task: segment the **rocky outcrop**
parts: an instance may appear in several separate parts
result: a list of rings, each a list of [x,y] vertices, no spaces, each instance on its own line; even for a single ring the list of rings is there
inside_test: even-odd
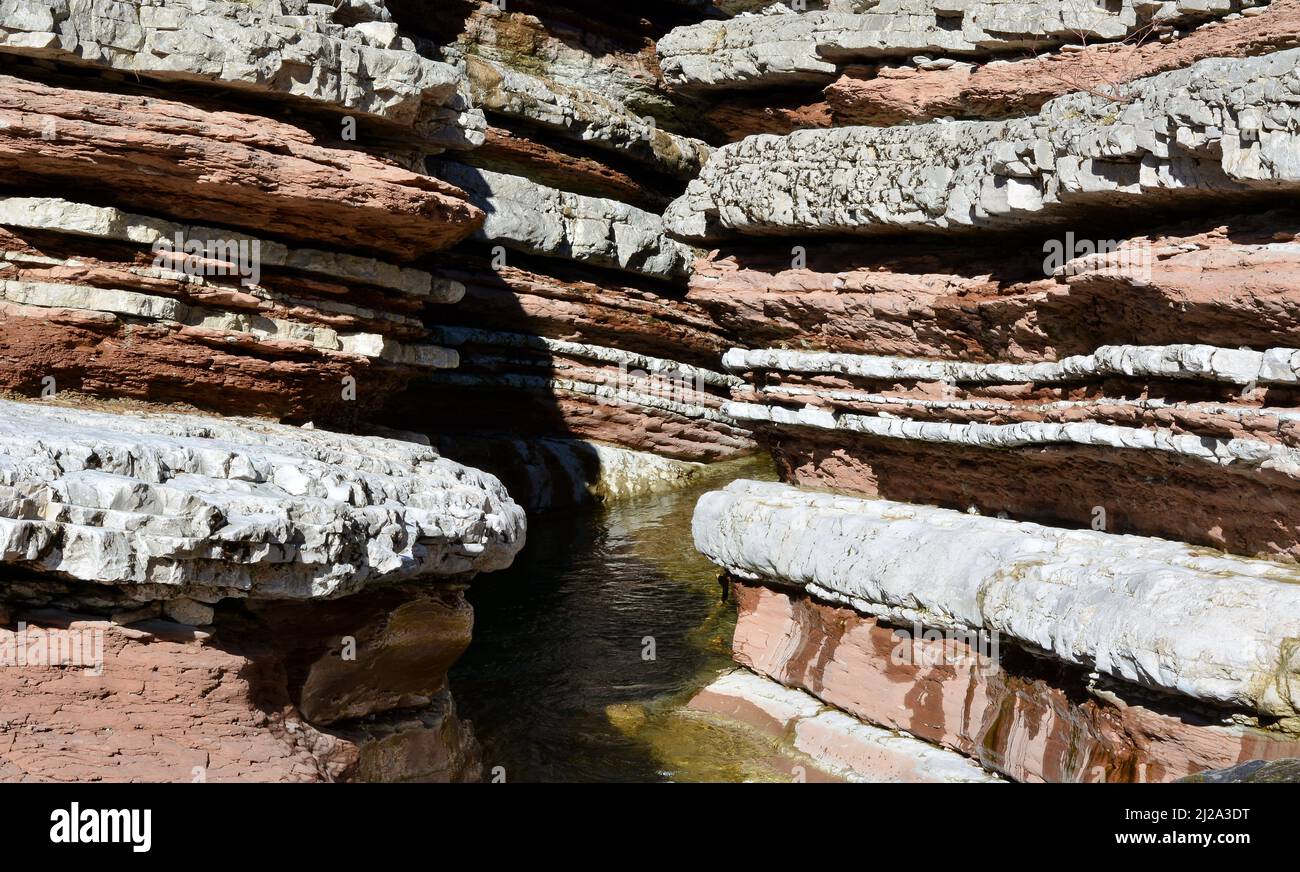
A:
[[[32,182],[39,180],[51,188],[95,192],[116,205],[148,212],[165,205],[166,217],[205,224],[227,224],[292,241],[376,252],[405,262],[465,238],[480,226],[484,215],[467,201],[463,192],[444,182],[355,149],[320,145],[308,130],[288,123],[231,111],[208,111],[177,101],[60,88],[3,76],[0,100],[0,166]]]
[[[425,25],[447,59],[462,69],[490,125],[485,147],[430,163],[435,173],[466,191],[487,217],[480,231],[439,262],[435,274],[466,286],[466,298],[455,312],[439,313],[438,342],[459,352],[458,370],[430,374],[411,390],[467,412],[437,443],[454,456],[471,457],[526,489],[533,507],[651,490],[692,478],[696,463],[721,460],[754,447],[747,431],[719,410],[735,378],[719,373],[718,357],[732,342],[700,307],[685,299],[685,283],[698,252],[665,234],[661,211],[699,170],[712,151],[699,137],[709,126],[673,100],[655,63],[653,37],[682,14],[656,9],[632,16],[616,13],[596,27],[583,4],[522,4],[503,9],[492,3],[464,2],[441,9]],[[602,468],[615,461],[614,486]],[[488,458],[479,444],[499,449]],[[412,427],[409,412],[400,427]],[[554,493],[537,492],[544,482]]]
[[[944,631],[992,633],[1045,650],[1062,661],[1154,689],[1275,717],[1294,717],[1298,709],[1293,651],[1300,591],[1295,570],[1269,562],[1207,556],[1183,544],[1089,531],[1069,531],[893,502],[804,493],[782,485],[738,483],[702,498],[693,521],[696,546],[738,578],[777,578],[825,601],[841,603],[894,624],[918,623]]]
[[[199,82],[240,92],[269,95],[362,116],[370,116],[411,129],[431,145],[466,147],[483,142],[483,117],[468,101],[464,81],[453,67],[419,55],[412,41],[402,37],[383,3],[357,0],[334,7],[297,0],[160,0],[140,4],[103,0],[12,0],[0,8],[0,52],[88,65],[175,82]]]
[[[685,239],[709,239],[724,231],[749,234],[870,233],[1011,228],[1052,221],[1085,220],[1090,211],[1123,203],[1149,207],[1291,190],[1298,182],[1294,163],[1295,121],[1290,97],[1300,85],[1296,72],[1298,49],[1248,59],[1214,59],[1131,83],[1116,96],[1078,92],[1049,101],[1036,116],[1002,121],[977,121],[880,128],[858,127],[794,132],[787,137],[757,136],[721,147],[666,215],[667,228]]]
[[[881,4],[748,16],[681,28],[659,45],[674,86],[720,106],[716,91],[745,88],[722,121],[733,141],[720,147],[664,218],[670,234],[715,248],[696,264],[687,297],[739,341],[723,355],[724,369],[744,380],[723,408],[776,457],[784,485],[738,483],[701,499],[694,522],[697,547],[728,573],[740,612],[732,652],[742,666],[860,719],[966,755],[1011,779],[1033,781],[1169,781],[1251,760],[1295,756],[1294,605],[1295,578],[1294,379],[1297,225],[1278,197],[1293,187],[1295,9],[1286,1],[1272,8],[1066,10],[1101,21],[1064,24],[1041,6],[965,5],[936,39],[937,17],[884,16]]]
[[[1208,4],[1173,2],[1134,3],[1126,0],[1101,7],[1058,0],[1022,3],[993,0],[970,2],[926,2],[922,0],[879,0],[852,4],[849,9],[811,10],[799,14],[784,6],[769,7],[771,14],[744,15],[725,21],[709,21],[676,29],[659,41],[658,50],[667,80],[677,87],[692,89],[751,88],[825,82],[834,77],[842,63],[876,58],[936,54],[946,57],[985,56],[1027,49],[1042,49],[1089,40],[1120,40],[1143,31],[1155,21],[1167,26],[1214,18],[1257,3]]]
[[[40,575],[117,587],[128,599],[169,599],[182,596],[209,601],[229,596],[304,599],[345,595],[369,585],[432,576],[462,578],[508,565],[523,541],[523,515],[494,478],[443,459],[425,446],[256,422],[159,415],[124,415],[5,402],[0,422],[7,510],[3,521],[5,562]]]
[[[1006,117],[1039,110],[1047,100],[1078,90],[1122,95],[1124,86],[1137,79],[1180,68],[1210,58],[1247,57],[1295,47],[1300,43],[1300,5],[1291,0],[1274,0],[1269,5],[1246,9],[1247,17],[1211,22],[1168,40],[1138,40],[1115,44],[1080,45],[1075,51],[1025,59],[996,61],[984,64],[938,64],[934,62],[874,68],[851,68],[825,89],[825,111],[839,125],[868,124],[878,126],[919,122],[939,118],[977,118]]]
[[[947,633],[915,624],[893,625],[849,607],[832,605],[809,596],[740,580],[731,585],[739,611],[732,653],[740,664],[787,686],[801,689],[866,723],[901,732],[969,756],[1014,780],[1036,782],[1161,782],[1251,759],[1295,756],[1298,737],[1285,723],[1228,709],[1206,708],[1062,664],[1033,647],[1021,647],[1005,636]]]
[[[494,478],[441,458],[427,446],[246,420],[117,412],[10,402],[5,404],[1,453],[6,612],[15,623],[0,642],[22,665],[38,668],[36,677],[6,669],[9,726],[20,736],[5,743],[0,771],[22,779],[199,780],[453,780],[478,777],[474,739],[456,720],[445,673],[469,642],[472,615],[461,590],[471,576],[507,565],[524,542],[524,514]],[[94,734],[122,735],[117,754],[103,755]]]
[[[527,253],[563,258],[665,279],[685,278],[692,258],[691,249],[664,236],[661,217],[619,202],[569,193],[535,183],[522,177],[451,164],[442,167],[442,175],[468,192],[488,217],[478,234],[480,239],[500,242]]]
[[[0,777],[12,780],[215,781],[478,780],[482,765],[471,727],[457,717],[446,674],[470,641],[472,614],[463,590],[475,575],[507,566],[524,542],[524,514],[496,478],[445,459],[424,441],[371,437],[387,404],[430,371],[458,366],[457,352],[433,342],[425,316],[463,298],[466,287],[415,262],[470,237],[486,218],[463,191],[426,171],[424,156],[483,143],[486,125],[460,72],[400,32],[381,2],[329,8],[295,2],[33,3],[0,6],[0,163],[10,168],[0,206],[0,389],[42,402],[0,401],[0,523],[4,566],[0,613],[7,718],[0,732]]]
[[[739,669],[722,675],[692,698],[689,709],[722,715],[748,725],[777,740],[788,740],[792,752],[806,756],[821,768],[847,781],[870,783],[998,783],[1000,779],[958,754],[940,749],[902,733],[866,725],[852,717],[828,708],[810,695]]]
[[[427,272],[352,254],[295,247],[233,231],[185,224],[57,198],[0,197],[0,307],[5,321],[0,386],[18,392],[77,391],[193,405],[235,413],[267,414],[296,421],[343,422],[371,412],[408,381],[433,368],[455,367],[456,353],[430,343],[419,313],[427,304],[456,302],[464,287],[432,276]],[[96,355],[83,353],[88,341],[96,343]]]

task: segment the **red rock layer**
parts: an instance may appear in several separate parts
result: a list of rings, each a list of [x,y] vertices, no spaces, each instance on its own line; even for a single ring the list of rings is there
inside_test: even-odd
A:
[[[51,184],[104,198],[106,202],[211,225],[231,225],[270,236],[377,252],[405,261],[456,243],[478,229],[485,216],[458,189],[437,179],[408,171],[357,149],[319,145],[308,131],[292,124],[236,112],[203,110],[183,102],[54,87],[5,75],[0,78],[0,166],[14,180],[48,189]]]
[[[51,610],[18,613],[7,628],[0,628],[0,653],[16,660],[18,638],[28,651],[49,630],[74,632],[83,640],[96,633],[102,641],[102,674],[73,666],[7,662],[0,674],[7,726],[0,734],[0,781],[196,781],[476,780],[480,774],[477,746],[467,726],[458,720],[445,684],[446,668],[469,643],[470,609],[458,592],[411,599],[390,592],[320,604],[275,607],[251,619],[220,612],[214,628],[198,629],[153,619],[126,626]],[[355,660],[341,657],[347,636],[355,640]]]
[[[1091,527],[1103,514],[1106,532],[1147,535],[1204,545],[1240,554],[1300,561],[1300,482],[1276,470],[1226,467],[1153,450],[1072,446],[1032,447],[994,450],[955,445],[869,437],[838,431],[787,428],[777,432],[758,431],[759,441],[771,447],[786,482],[965,511],[974,508],[984,514],[1070,527]]]
[[[1054,240],[1001,241],[990,247],[901,242],[842,245],[816,243],[805,246],[806,265],[793,269],[791,247],[738,248],[714,252],[696,263],[688,300],[704,308],[746,348],[781,347],[981,361],[1038,361],[1091,352],[1100,345],[1200,343],[1230,347],[1300,346],[1300,222],[1300,216],[1288,211],[1197,220],[1120,240],[1131,258],[1149,257],[1149,276],[1109,260],[1057,277],[1046,274],[1044,245]]]
[[[842,77],[825,89],[826,103],[835,126],[908,124],[949,116],[964,118],[993,118],[1035,113],[1047,100],[1074,91],[1122,95],[1123,85],[1136,79],[1185,67],[1205,58],[1253,56],[1300,46],[1300,1],[1275,0],[1258,15],[1204,25],[1169,43],[1136,40],[1120,45],[1093,45],[1076,52],[1055,53],[1014,62],[958,67],[942,70],[924,70],[911,67],[849,68]]]
[[[22,305],[0,301],[0,389],[31,396],[47,389],[188,405],[227,414],[270,416],[288,421],[340,425],[363,420],[422,369],[352,354],[320,350],[307,341],[264,338],[251,334],[120,316],[110,312]],[[252,295],[236,284],[193,283],[141,273],[153,260],[144,250],[82,237],[0,228],[0,255],[18,253],[35,256],[0,265],[0,280],[117,289],[176,299],[217,311],[319,324],[340,331],[374,331],[396,340],[420,340],[425,334],[418,322],[393,320],[418,315],[419,304],[406,296],[360,285],[268,269],[260,280],[262,287],[288,300],[279,302]],[[370,309],[373,314],[330,312],[313,303],[335,300]]]
[[[549,338],[617,348],[718,370],[721,356],[735,341],[715,324],[710,312],[677,288],[657,282],[635,282],[629,276],[566,268],[554,263],[507,266],[495,271],[483,269],[484,258],[452,253],[438,258],[436,274],[463,283],[468,290],[459,305],[439,313],[443,323],[472,324],[488,329],[533,334]]]
[[[540,184],[587,195],[622,201],[650,211],[662,211],[672,199],[671,194],[647,188],[644,183],[628,173],[607,163],[608,158],[574,154],[572,144],[567,152],[551,146],[532,135],[517,133],[498,127],[489,127],[484,145],[462,155],[463,162],[469,165],[526,177]]]
[[[1180,707],[1172,698],[1146,696],[1132,688],[1110,685],[1092,690],[1086,672],[1003,645],[978,652],[961,640],[917,637],[914,628],[902,628],[908,635],[850,609],[823,604],[804,596],[733,580],[732,586],[739,612],[732,652],[739,663],[788,686],[799,688],[867,722],[900,730],[971,756],[985,766],[1020,781],[1164,781],[1250,759],[1291,757],[1300,753],[1300,739],[1275,730],[1226,726],[1227,712],[1194,711]]]

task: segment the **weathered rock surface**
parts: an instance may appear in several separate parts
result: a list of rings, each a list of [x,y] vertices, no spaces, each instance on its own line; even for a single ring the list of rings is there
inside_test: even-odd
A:
[[[428,302],[455,302],[465,287],[426,272],[344,253],[294,248],[223,229],[187,225],[57,198],[0,198],[0,317],[4,322],[0,387],[27,394],[67,391],[186,404],[229,414],[263,414],[298,422],[345,423],[371,414],[413,377],[430,368],[456,366],[456,353],[429,343],[419,313]],[[95,344],[95,355],[84,353],[88,342]]]
[[[1300,5],[1292,0],[1275,0],[1267,6],[1255,8],[1262,14],[1206,24],[1166,43],[1158,40],[1082,46],[1080,51],[978,65],[962,64],[938,69],[923,65],[860,70],[852,68],[825,89],[826,111],[837,126],[866,124],[879,126],[919,122],[937,118],[994,118],[1038,111],[1047,100],[1076,90],[1121,95],[1123,86],[1136,79],[1184,67],[1208,58],[1247,57],[1300,46]]]
[[[711,154],[711,148],[704,142],[660,129],[652,117],[637,116],[618,101],[589,90],[526,73],[475,55],[468,55],[462,61],[475,105],[498,115],[531,123],[572,138],[649,163],[655,169],[681,179],[691,179]]]
[[[758,87],[825,82],[834,76],[844,61],[938,53],[942,57],[980,56],[1094,40],[1118,40],[1142,32],[1153,20],[1169,26],[1222,16],[1255,3],[1133,2],[1126,0],[1102,7],[1061,0],[1039,0],[1029,3],[994,0],[934,2],[927,0],[879,0],[854,11],[829,11],[743,16],[724,21],[709,21],[675,29],[657,44],[666,80],[679,88],[700,89]]]
[[[1079,234],[1011,243],[945,245],[937,250],[929,240],[726,248],[696,262],[687,299],[703,308],[719,325],[752,348],[771,347],[975,361],[1035,362],[1088,354],[1100,346],[1197,343],[1236,348],[1300,347],[1300,244],[1300,219],[1290,212],[1274,211],[1258,214],[1218,216],[1135,233],[1123,226],[1092,229],[1107,240]],[[1104,243],[1114,250],[1086,254]]]
[[[0,679],[6,699],[5,726],[0,744],[0,779],[7,781],[204,781],[477,780],[480,776],[476,741],[456,715],[449,693],[438,688],[446,673],[427,673],[422,680],[435,686],[431,697],[417,709],[331,726],[316,726],[303,716],[301,679],[293,664],[304,656],[249,637],[154,620],[123,626],[107,620],[53,610],[20,612],[13,628],[0,627],[0,651],[7,660]],[[393,655],[405,656],[406,668],[395,673],[409,680],[444,639],[411,637],[395,650],[391,631],[387,648],[369,646],[384,639],[366,637],[352,667],[374,680],[374,665],[394,666]],[[298,611],[298,624],[277,627],[302,643],[314,632],[319,636],[308,644],[320,646],[332,628],[314,626]],[[319,689],[308,691],[307,699],[320,698]]]
[[[1081,530],[1070,531],[919,506],[803,492],[782,485],[741,481],[701,498],[692,524],[697,548],[736,577],[796,585],[813,595],[895,623],[917,623],[942,630],[996,632],[1092,670],[1150,688],[1279,717],[1293,717],[1300,708],[1300,689],[1293,641],[1300,632],[1300,577],[1292,566],[1225,556],[1211,556],[1182,544]]]
[[[171,81],[209,83],[247,92],[264,93],[327,106],[338,111],[377,117],[419,133],[430,146],[468,147],[483,142],[483,113],[470,105],[464,81],[454,67],[419,55],[411,41],[401,36],[381,0],[346,3],[337,8],[301,0],[147,0],[144,4],[111,0],[8,0],[0,6],[0,52],[85,64]]]
[[[1300,738],[1269,721],[1196,706],[1163,694],[1150,695],[1125,682],[1112,682],[1016,646],[1010,639],[937,633],[911,624],[891,625],[844,606],[830,605],[805,595],[737,581],[731,585],[739,609],[733,651],[739,663],[784,685],[805,690],[822,701],[871,724],[903,732],[970,756],[986,767],[1018,781],[1160,782],[1250,759],[1295,756]]]
[[[115,586],[139,601],[185,596],[209,602],[225,597],[308,599],[344,595],[378,583],[425,578],[466,580],[475,573],[505,567],[523,544],[524,517],[496,479],[443,459],[427,446],[256,422],[155,414],[111,414],[82,409],[7,402],[0,405],[5,510],[1,522],[4,562],[53,577]]]
[[[1213,59],[1130,83],[1117,97],[1078,92],[1049,101],[1036,116],[1001,121],[941,122],[912,126],[799,131],[786,137],[756,136],[719,148],[699,176],[666,213],[666,227],[682,239],[707,239],[725,233],[757,234],[868,233],[1005,228],[1076,218],[1092,209],[1122,205],[1166,206],[1191,200],[1211,201],[1232,195],[1265,194],[1293,189],[1300,181],[1295,161],[1296,120],[1293,99],[1300,86],[1297,49],[1247,59]]]
[[[423,380],[474,413],[464,418],[472,430],[485,427],[515,434],[546,435],[566,434],[686,461],[716,461],[753,448],[748,432],[720,410],[730,388],[740,383],[736,377],[671,360],[609,347],[466,327],[444,327],[433,330],[433,339],[459,352],[461,367],[455,371],[431,373]]]
[[[615,201],[574,194],[540,185],[526,178],[446,162],[441,165],[440,174],[469,193],[474,203],[488,215],[477,237],[533,254],[563,258],[665,279],[678,279],[686,277],[695,253],[687,246],[665,236],[661,216]]]
[[[657,282],[638,282],[622,275],[593,270],[557,270],[553,264],[505,265],[499,270],[484,270],[480,261],[470,256],[454,257],[450,254],[437,258],[437,276],[466,290],[463,298],[454,309],[439,310],[440,320],[476,324],[500,332],[527,333],[556,340],[619,348],[625,351],[671,359],[686,364],[717,370],[724,352],[732,345],[728,334],[718,326],[711,312],[676,289]]]
[[[788,737],[793,750],[807,755],[819,766],[850,781],[872,783],[995,783],[1001,780],[964,757],[903,734],[864,724],[841,712],[830,710],[815,698],[743,670],[724,674],[692,698],[689,708],[732,717],[782,741]]]
[[[229,225],[275,238],[375,253],[406,261],[464,239],[482,225],[483,214],[466,200],[464,193],[443,181],[405,169],[358,149],[320,145],[309,131],[289,123],[232,111],[207,111],[179,101],[59,88],[6,76],[0,78],[0,166],[28,184],[40,183],[47,193],[76,190],[79,198],[95,195],[115,205],[205,225]]]

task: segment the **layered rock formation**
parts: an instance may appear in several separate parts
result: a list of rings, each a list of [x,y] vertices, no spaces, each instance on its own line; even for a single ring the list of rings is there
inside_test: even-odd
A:
[[[457,779],[478,777],[474,740],[457,721],[445,674],[469,641],[472,615],[461,590],[476,573],[507,566],[523,543],[524,515],[496,479],[441,458],[428,447],[247,420],[116,412],[5,402],[0,409],[6,619],[13,623],[0,640],[6,663],[7,725],[1,772],[25,780],[213,780]],[[100,731],[114,738],[107,748],[95,737]]]
[[[468,287],[466,298],[445,320],[437,341],[459,352],[461,367],[454,372],[432,373],[415,390],[440,406],[453,404],[473,411],[460,420],[465,436],[444,435],[439,444],[452,454],[527,483],[530,504],[552,506],[606,494],[650,490],[692,477],[696,463],[720,460],[753,448],[746,429],[719,409],[734,378],[719,372],[719,355],[730,343],[708,314],[685,298],[685,286],[696,251],[666,234],[661,213],[710,156],[706,126],[679,107],[666,88],[653,53],[654,39],[682,17],[682,9],[660,8],[601,20],[584,4],[519,3],[504,9],[486,1],[450,4],[420,26],[440,44],[443,57],[463,71],[474,101],[487,115],[488,131],[483,148],[440,156],[430,167],[462,189],[487,216],[483,226],[435,273]]]
[[[696,710],[748,720],[833,777],[851,780],[1172,780],[1254,759],[1300,755],[1297,642],[1300,475],[1300,217],[1289,204],[1300,183],[1300,37],[1296,3],[836,0],[802,3],[645,3],[350,0],[336,7],[295,0],[4,0],[0,27],[0,391],[0,653],[9,714],[0,730],[0,778],[39,780],[474,780],[482,769],[471,727],[459,721],[445,675],[471,637],[465,584],[512,561],[524,541],[524,513],[681,486],[712,464],[760,449],[776,457],[784,485],[737,484],[700,501],[694,541],[726,574],[739,606],[732,672],[696,698]]]
[[[359,3],[332,8],[298,2],[24,3],[0,7],[0,161],[7,170],[0,205],[0,387],[27,402],[0,401],[0,524],[4,565],[0,613],[6,716],[0,735],[0,777],[18,780],[476,780],[482,768],[472,730],[458,719],[445,676],[470,639],[472,616],[463,588],[476,574],[507,567],[524,542],[524,514],[496,478],[442,458],[424,437],[374,438],[386,406],[429,372],[457,367],[458,353],[433,341],[426,315],[463,298],[465,285],[433,274],[421,260],[476,233],[486,217],[466,192],[426,171],[426,156],[482,144],[486,126],[460,71],[403,35],[383,4]]]
[[[707,99],[723,88],[752,91],[725,119],[734,136],[763,132],[722,146],[665,215],[670,234],[716,248],[696,264],[688,296],[741,341],[724,355],[724,369],[745,379],[723,407],[774,453],[786,482],[834,493],[743,483],[705,497],[696,509],[695,544],[730,576],[741,611],[733,649],[740,664],[880,728],[901,730],[1019,781],[1165,781],[1258,758],[1295,756],[1295,602],[1295,395],[1297,222],[1278,196],[1296,187],[1294,7],[1283,2],[1242,16],[1233,8],[1121,7],[1072,24],[1040,6],[965,5],[963,22],[936,37],[936,19],[875,16],[884,6],[765,15],[682,28],[659,45],[669,80]],[[809,83],[828,87],[820,105],[806,90],[774,90]],[[750,110],[770,100],[765,120]]]

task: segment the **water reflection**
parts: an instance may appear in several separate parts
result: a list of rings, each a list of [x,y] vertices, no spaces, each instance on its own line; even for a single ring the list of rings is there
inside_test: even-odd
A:
[[[750,460],[721,465],[691,489],[619,503],[604,509],[557,512],[530,519],[529,544],[510,570],[477,578],[468,595],[476,610],[473,644],[451,675],[458,706],[474,722],[488,770],[503,765],[508,781],[657,781],[762,777],[742,761],[766,749],[732,747],[750,741],[681,714],[678,705],[728,665],[734,610],[721,600],[716,568],[693,550],[689,522],[698,496],[735,478],[774,478],[764,461]]]

